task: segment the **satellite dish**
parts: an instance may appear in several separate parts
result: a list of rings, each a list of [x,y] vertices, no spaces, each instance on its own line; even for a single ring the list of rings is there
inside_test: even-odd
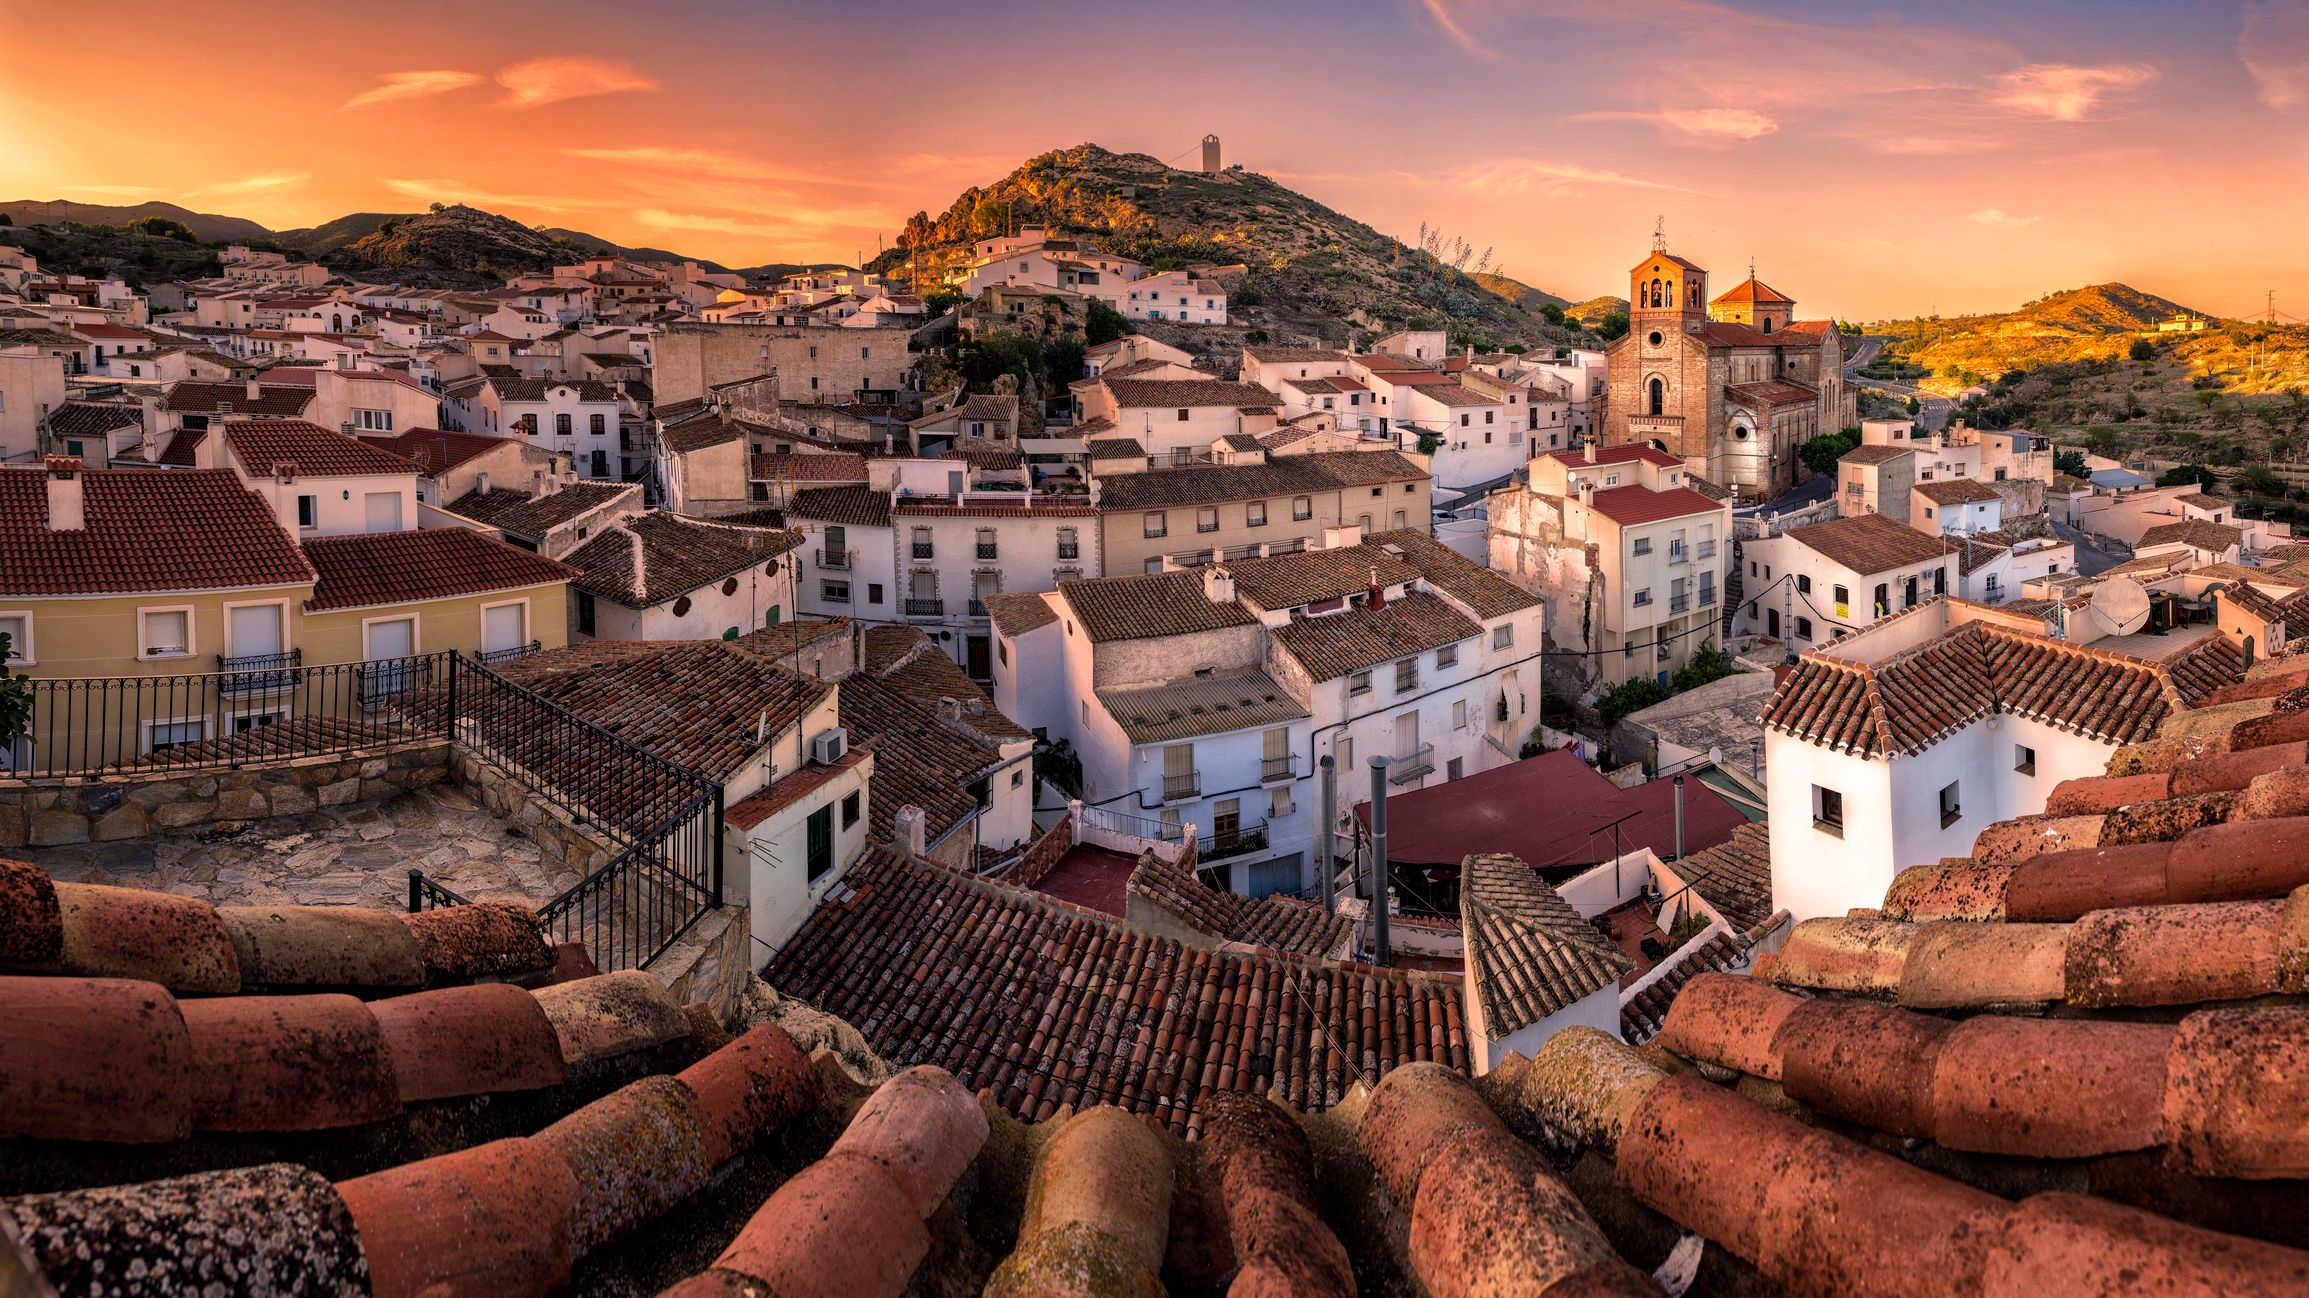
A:
[[[2126,577],[2112,577],[2102,582],[2092,595],[2089,607],[2110,635],[2127,635],[2139,631],[2146,622],[2152,607],[2148,594],[2138,583]]]

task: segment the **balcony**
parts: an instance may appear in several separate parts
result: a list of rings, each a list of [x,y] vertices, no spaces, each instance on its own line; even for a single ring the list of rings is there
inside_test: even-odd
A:
[[[972,618],[987,618],[989,614],[985,603],[982,598],[974,597],[967,602],[967,615]]]
[[[1713,541],[1703,541],[1698,544],[1696,554],[1697,558],[1703,560],[1715,557],[1717,543]]]
[[[1670,601],[1670,609],[1671,615],[1684,613],[1689,610],[1690,598],[1685,595],[1673,595]]]
[[[1687,555],[1685,549],[1680,545],[1670,545],[1668,552],[1668,564],[1673,565],[1679,565],[1687,562]]]
[[[302,649],[293,649],[283,653],[218,657],[219,670],[230,675],[219,676],[218,693],[232,697],[277,693],[293,688],[297,682]]]
[[[1713,606],[1716,602],[1716,590],[1712,587],[1704,587],[1700,589],[1698,601],[1701,607]]]
[[[1277,757],[1267,757],[1262,759],[1261,784],[1290,780],[1295,776],[1295,755],[1287,754]]]
[[[852,555],[846,548],[821,548],[816,551],[818,567],[827,570],[846,571],[852,568]]]
[[[1163,778],[1163,801],[1167,803],[1192,799],[1200,796],[1200,781],[1199,770],[1176,774],[1165,774]]]
[[[978,542],[975,546],[975,557],[979,560],[994,560],[998,558],[998,542]]]
[[[1394,755],[1388,770],[1388,777],[1391,783],[1400,785],[1432,773],[1434,769],[1434,747],[1432,743],[1422,745],[1411,753]]]
[[[1063,561],[1079,559],[1080,547],[1078,542],[1058,542],[1057,547],[1057,558]]]
[[[1206,844],[1198,844],[1198,853],[1204,861],[1223,859],[1264,850],[1268,845],[1267,825],[1264,820],[1251,825],[1240,825],[1235,828],[1214,830]]]
[[[541,642],[533,640],[529,643],[491,650],[484,650],[477,656],[483,664],[492,664],[507,661],[540,652],[542,648]]]
[[[919,598],[909,597],[902,600],[904,616],[911,618],[937,618],[943,616],[944,602],[942,598]]]
[[[934,543],[925,541],[916,541],[911,543],[911,557],[918,560],[929,560],[935,558],[935,550]]]
[[[1196,527],[1197,533],[1213,533],[1219,531],[1219,525],[1215,520],[1207,522],[1198,521]]]

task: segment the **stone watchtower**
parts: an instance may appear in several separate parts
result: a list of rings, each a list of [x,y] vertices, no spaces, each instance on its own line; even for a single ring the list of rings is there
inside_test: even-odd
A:
[[[1218,174],[1221,170],[1221,149],[1219,137],[1214,134],[1206,134],[1202,142],[1202,160],[1201,171],[1205,174]]]

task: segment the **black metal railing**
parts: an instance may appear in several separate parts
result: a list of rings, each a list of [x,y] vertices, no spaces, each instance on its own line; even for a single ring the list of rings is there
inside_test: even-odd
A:
[[[981,560],[995,560],[998,556],[998,542],[981,542],[975,543],[975,558]]]
[[[1434,745],[1430,743],[1420,746],[1408,755],[1398,754],[1393,758],[1388,770],[1390,783],[1401,784],[1431,773],[1434,769]]]
[[[967,609],[968,616],[974,618],[985,618],[989,616],[987,606],[982,598],[974,597],[968,600]]]
[[[906,617],[943,617],[944,602],[942,598],[922,598],[908,597],[903,600],[903,612]]]
[[[1237,826],[1233,829],[1217,829],[1211,834],[1207,843],[1198,843],[1198,856],[1205,861],[1226,859],[1266,849],[1269,844],[1266,822],[1262,820],[1253,824]]]
[[[819,568],[831,570],[849,570],[853,564],[850,553],[845,548],[821,548],[816,551]]]
[[[1058,542],[1057,547],[1057,558],[1061,560],[1073,560],[1079,558],[1080,547],[1078,542]]]
[[[914,559],[926,560],[934,558],[935,548],[933,542],[911,542],[911,554]]]
[[[1295,767],[1295,754],[1287,754],[1277,757],[1262,757],[1261,783],[1293,779]]]
[[[526,644],[491,650],[486,650],[477,655],[479,661],[485,665],[508,661],[542,651],[542,643],[534,640]]]
[[[446,887],[424,875],[420,869],[410,869],[409,874],[408,912],[413,914],[428,910],[457,905],[471,904],[471,899]]]
[[[218,656],[219,676],[218,688],[221,692],[238,697],[281,692],[295,683],[297,669],[301,664],[301,649],[293,649],[286,652],[258,655]]]
[[[1177,774],[1165,774],[1163,778],[1163,798],[1166,802],[1197,797],[1200,791],[1199,770]]]

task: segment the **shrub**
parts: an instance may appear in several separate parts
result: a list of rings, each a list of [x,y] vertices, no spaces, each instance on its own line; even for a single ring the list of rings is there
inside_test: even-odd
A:
[[[1649,677],[1637,677],[1603,689],[1597,705],[1601,722],[1607,731],[1627,716],[1667,699],[1673,691]]]

